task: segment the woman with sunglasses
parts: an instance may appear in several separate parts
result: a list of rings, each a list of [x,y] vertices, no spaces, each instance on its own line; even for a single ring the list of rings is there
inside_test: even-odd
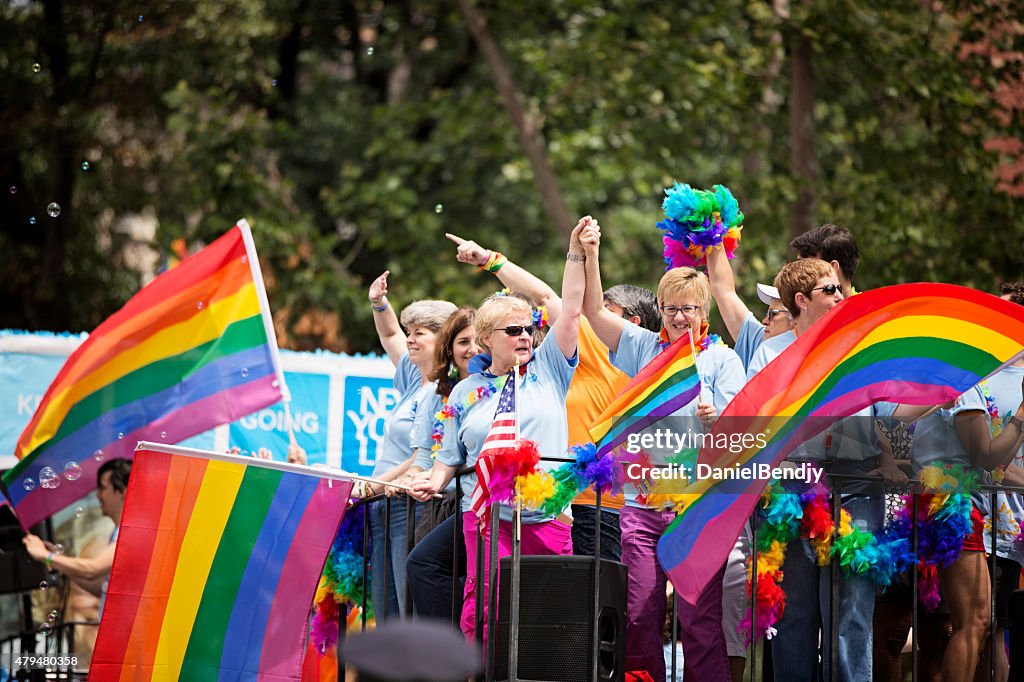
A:
[[[456,307],[448,301],[424,300],[413,302],[404,308],[399,319],[387,298],[389,272],[385,272],[370,285],[369,294],[375,326],[383,348],[396,368],[394,386],[400,395],[385,424],[383,439],[379,443],[373,477],[382,481],[392,481],[404,474],[412,462],[411,434],[414,420],[416,398],[420,390],[427,382],[427,375],[433,363],[435,338],[442,325]],[[404,599],[398,598],[405,593],[406,528],[406,501],[404,497],[391,503],[390,525],[385,523],[385,501],[374,502],[370,509],[371,547],[371,591],[377,619],[404,615]],[[364,495],[383,493],[383,486],[366,486]],[[385,551],[385,525],[389,525],[390,547]]]
[[[498,408],[509,409],[505,385],[514,379],[516,388],[514,411],[519,420],[515,429],[520,439],[537,443],[542,458],[563,458],[568,446],[564,402],[577,362],[576,347],[585,281],[583,244],[598,239],[597,224],[589,216],[582,218],[572,231],[562,285],[562,310],[542,344],[533,349],[533,311],[527,302],[512,296],[490,297],[479,307],[476,318],[477,340],[484,352],[479,356],[486,364],[485,370],[458,383],[447,401],[451,417],[445,422],[443,441],[429,479],[413,485],[416,497],[424,500],[446,486],[459,466],[475,464],[491,432]],[[525,511],[522,516],[521,550],[523,554],[571,554],[570,518],[564,514],[555,519],[540,512]],[[478,481],[472,473],[462,478],[463,502],[463,531],[468,563],[461,626],[468,639],[475,636],[475,603],[477,598],[476,555],[478,518],[472,509],[473,493]],[[503,506],[498,543],[501,556],[510,555],[512,542],[511,514]],[[555,469],[559,463],[541,461],[541,467]]]
[[[663,326],[660,334],[646,330],[612,313],[603,305],[598,242],[587,246],[587,284],[583,310],[598,337],[609,348],[611,364],[633,377],[670,345],[684,335],[691,335],[697,355],[696,364],[701,383],[701,397],[676,411],[675,416],[700,419],[701,424],[708,426],[745,383],[742,363],[736,353],[707,333],[711,294],[707,277],[693,268],[683,267],[670,270],[660,280],[657,295]],[[664,682],[665,671],[661,633],[664,620],[666,576],[655,555],[658,539],[675,517],[674,512],[648,508],[636,489],[626,492],[626,505],[620,512],[622,559],[630,571],[627,601],[627,670],[646,670],[656,682]],[[723,565],[716,579],[712,579],[694,607],[681,603],[682,638],[686,679],[728,682],[731,678],[723,624]]]

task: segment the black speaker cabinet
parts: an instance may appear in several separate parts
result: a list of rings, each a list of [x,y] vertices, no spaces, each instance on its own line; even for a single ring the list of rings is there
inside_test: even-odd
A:
[[[521,559],[519,648],[517,679],[552,682],[589,682],[591,678],[594,601],[593,578],[594,558],[581,556],[525,556]],[[598,680],[602,682],[623,682],[625,675],[625,642],[627,567],[621,563],[601,560],[598,619]],[[511,558],[503,558],[500,563],[499,580],[499,603],[494,668],[496,680],[508,680],[511,580]]]

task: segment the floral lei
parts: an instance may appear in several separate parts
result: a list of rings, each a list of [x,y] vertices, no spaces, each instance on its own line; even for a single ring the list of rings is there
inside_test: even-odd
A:
[[[431,444],[432,458],[435,458],[443,443],[445,423],[456,417],[460,417],[475,403],[501,391],[510,375],[505,374],[494,379],[491,383],[481,386],[469,392],[465,398],[457,404],[450,404],[448,395],[442,398],[443,406],[441,410],[435,413],[432,425]],[[525,373],[523,379],[524,384],[537,381],[537,375],[533,372],[526,371],[528,364],[523,366],[520,371]]]

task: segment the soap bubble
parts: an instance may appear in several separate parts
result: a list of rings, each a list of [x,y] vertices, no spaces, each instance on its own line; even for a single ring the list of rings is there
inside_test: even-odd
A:
[[[42,68],[40,64],[38,63],[33,63],[32,67],[33,73],[37,74],[41,72]]]
[[[74,461],[70,461],[65,465],[63,474],[66,479],[70,481],[76,481],[81,477],[82,473],[81,465]]]
[[[443,204],[439,203],[434,205],[434,211],[437,215],[438,214],[442,213],[444,209]]]
[[[90,170],[90,163],[87,161],[82,161],[81,166],[82,171],[86,171]]]
[[[65,550],[62,543],[56,543],[54,546],[54,555],[61,556],[65,554]]]
[[[49,589],[50,586],[48,582],[49,581],[43,580],[39,583],[39,589],[44,591],[48,589]]]
[[[61,213],[61,207],[57,202],[52,202],[47,205],[46,210],[48,215],[52,218],[57,218]]]
[[[40,486],[46,489],[54,489],[60,486],[60,479],[56,471],[50,467],[44,467],[40,470],[39,477]]]
[[[245,378],[249,376],[249,372],[248,368],[242,368],[240,371],[241,377]]]
[[[97,462],[103,462],[105,458],[105,452],[101,449],[96,449],[93,454],[93,459]]]
[[[35,216],[31,216],[28,221],[30,225],[35,225],[37,221],[37,220]]]
[[[52,627],[50,623],[42,623],[39,627],[38,632],[45,637],[51,634]]]
[[[27,491],[33,491],[36,487],[36,483],[34,479],[30,478],[25,478],[23,482],[23,488]]]
[[[84,508],[80,506],[75,508],[75,516],[76,518],[80,518],[84,516],[85,512]]]

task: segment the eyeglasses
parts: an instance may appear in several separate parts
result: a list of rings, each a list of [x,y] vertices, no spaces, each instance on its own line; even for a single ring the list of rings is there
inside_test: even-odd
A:
[[[685,305],[683,306],[660,306],[660,309],[664,315],[670,318],[674,317],[678,312],[682,312],[686,316],[693,316],[700,308],[699,306],[691,305]]]
[[[826,295],[833,295],[838,292],[841,294],[843,292],[843,288],[841,284],[834,284],[830,283],[825,285],[811,289],[808,293],[809,294],[814,291],[818,290],[822,290]]]
[[[531,324],[523,326],[519,325],[514,325],[496,329],[496,331],[504,331],[509,337],[519,337],[524,331],[531,336],[535,330],[535,326]]]
[[[766,316],[768,322],[771,322],[775,315],[784,314],[788,314],[788,310],[784,308],[780,309],[776,309],[768,308]]]

